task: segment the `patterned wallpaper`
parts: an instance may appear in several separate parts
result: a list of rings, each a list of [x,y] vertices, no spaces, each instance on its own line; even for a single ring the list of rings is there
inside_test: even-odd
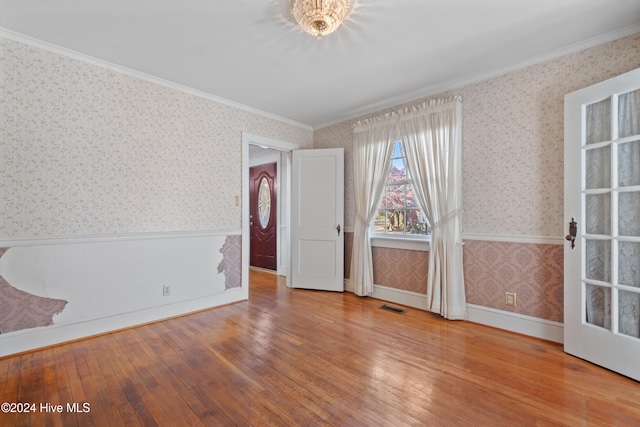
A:
[[[563,111],[565,94],[640,67],[640,33],[628,37],[531,66],[435,96],[461,95],[463,100],[463,232],[497,235],[559,237],[563,235]],[[320,148],[345,147],[346,175],[345,207],[347,227],[354,227],[354,205],[351,151],[352,137],[351,123],[422,101],[418,100],[407,104],[316,130],[314,134],[314,146]]]
[[[435,96],[461,95],[463,100],[463,233],[505,236],[545,236],[557,238],[563,236],[563,168],[564,132],[563,123],[565,94],[640,67],[640,33],[632,36],[538,64]],[[467,303],[559,322],[563,322],[563,245],[553,245],[465,240],[464,265]],[[427,271],[426,253],[387,248],[373,248],[375,284],[425,294]],[[352,145],[351,123],[420,102],[416,101],[316,130],[314,134],[314,148],[345,147],[345,221],[347,227],[354,227],[354,197],[351,149]],[[345,265],[350,266],[352,233],[346,233]],[[517,307],[506,306],[504,300],[506,291],[517,293]],[[350,276],[346,267],[345,278]]]
[[[241,227],[241,208],[235,206],[235,196],[241,194],[241,131],[299,144],[304,148],[312,147],[312,131],[260,115],[11,40],[0,38],[0,109],[3,122],[0,123],[0,219],[0,238],[15,238],[155,232],[236,229]]]
[[[426,294],[427,286],[428,261],[429,253],[424,251],[417,251],[401,249],[396,249],[380,247],[373,247],[372,251],[374,282],[375,284],[420,294]],[[345,280],[350,278],[351,259],[353,250],[353,232],[346,232],[344,236],[345,245],[344,258],[345,265],[344,274]]]
[[[516,313],[557,322],[563,322],[564,295],[563,275],[564,263],[563,245],[529,244],[465,240],[464,250],[464,267],[467,303]],[[505,292],[516,292],[516,307],[505,306]]]
[[[344,207],[344,219],[346,227],[355,227],[355,200],[354,187],[353,164],[353,155],[352,144],[353,136],[351,122],[344,122],[327,128],[320,129],[314,131],[314,148],[318,149],[344,147],[344,161],[345,165],[344,172],[344,182],[345,186],[344,193],[345,202]]]
[[[564,259],[562,245],[544,244],[530,244],[466,240],[463,251],[464,261],[465,291],[467,303],[525,315],[557,322],[563,322],[564,287],[563,282]],[[427,290],[428,252],[377,247],[373,247],[372,252],[374,267],[374,284],[425,295]],[[345,278],[350,278],[350,264],[353,246],[353,233],[345,233]],[[505,306],[505,292],[515,292],[517,297],[515,307]]]

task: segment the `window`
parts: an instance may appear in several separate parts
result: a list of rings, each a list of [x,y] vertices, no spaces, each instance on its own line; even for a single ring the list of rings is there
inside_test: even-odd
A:
[[[383,193],[377,214],[372,225],[374,233],[379,236],[416,237],[430,234],[430,227],[423,212],[420,208],[415,196],[412,182],[406,167],[406,157],[402,141],[395,141],[389,174]]]

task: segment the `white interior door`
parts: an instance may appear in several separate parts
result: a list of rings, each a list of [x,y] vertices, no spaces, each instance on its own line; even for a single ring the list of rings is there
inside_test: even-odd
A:
[[[292,203],[291,224],[292,239],[291,246],[291,287],[298,288],[334,291],[344,291],[344,149],[294,150],[292,158],[291,185],[291,199]]]
[[[565,219],[568,231],[572,217],[577,223],[574,249],[570,241],[565,244],[564,347],[566,352],[640,381],[640,68],[639,69],[565,96]]]

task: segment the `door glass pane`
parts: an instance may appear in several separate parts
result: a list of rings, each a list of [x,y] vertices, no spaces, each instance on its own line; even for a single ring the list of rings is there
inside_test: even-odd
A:
[[[640,90],[636,90],[619,96],[618,117],[618,132],[620,138],[640,134]]]
[[[585,289],[586,306],[585,321],[590,324],[602,327],[608,329],[611,327],[611,290],[612,289],[594,285],[586,284]]]
[[[619,227],[619,235],[626,236],[640,236],[640,192],[624,192],[618,194],[618,205],[619,213],[618,217]]]
[[[618,161],[619,165],[618,180],[619,186],[629,186],[640,185],[640,141],[635,141],[624,144],[621,144],[618,149]]]
[[[619,332],[623,334],[635,337],[640,339],[640,294],[621,290],[619,292]]]
[[[597,103],[586,106],[586,143],[589,144],[611,140],[611,104],[610,97]]]
[[[605,194],[589,195],[585,195],[586,223],[586,233],[589,234],[611,235],[610,193]]]
[[[602,148],[586,151],[586,163],[585,167],[586,179],[586,189],[611,188],[611,156],[610,147],[608,146]]]
[[[586,240],[586,266],[585,276],[589,279],[606,282],[610,282],[611,278],[611,244],[609,240]]]
[[[618,244],[618,262],[619,268],[618,275],[618,283],[624,285],[638,287],[640,288],[640,243],[634,242],[628,242],[620,241]]]
[[[270,216],[271,205],[270,192],[270,187],[267,179],[263,177],[260,183],[258,195],[258,202],[259,220],[262,228],[266,228],[269,222]]]

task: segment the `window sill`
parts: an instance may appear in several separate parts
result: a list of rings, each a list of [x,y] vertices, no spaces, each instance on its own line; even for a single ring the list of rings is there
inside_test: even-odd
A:
[[[371,246],[376,247],[402,249],[421,251],[430,251],[430,237],[422,238],[412,238],[392,237],[375,235],[371,237]]]

